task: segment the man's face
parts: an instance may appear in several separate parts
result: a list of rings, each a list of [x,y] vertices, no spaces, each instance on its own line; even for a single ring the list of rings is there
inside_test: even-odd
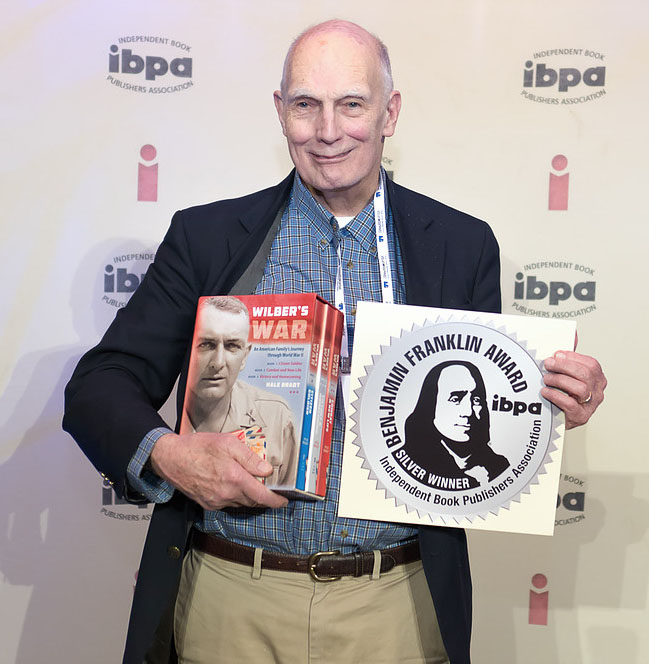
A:
[[[278,90],[275,94],[275,102],[291,157],[301,178],[310,189],[327,197],[330,192],[348,192],[363,197],[370,191],[362,205],[368,201],[377,186],[384,138],[393,134],[400,107],[399,92],[387,93],[378,54],[373,44],[357,39],[346,33],[331,31],[307,36],[296,47],[287,74],[284,98]]]
[[[471,430],[476,421],[480,419],[484,405],[481,398],[476,391],[476,382],[467,368],[463,366],[449,366],[442,370],[439,377],[437,398],[433,423],[444,439],[454,442],[469,442]]]
[[[218,401],[229,394],[240,371],[244,366],[251,347],[248,343],[249,323],[245,314],[227,312],[208,305],[202,309],[195,340],[193,364],[191,373],[193,385],[192,392],[195,397],[201,400]]]

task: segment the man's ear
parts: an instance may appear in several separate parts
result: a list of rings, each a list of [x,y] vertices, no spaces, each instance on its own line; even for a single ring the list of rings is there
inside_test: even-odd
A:
[[[273,95],[274,102],[278,116],[282,129],[284,136],[286,136],[286,128],[285,121],[284,104],[280,90],[276,90]]]
[[[245,352],[244,357],[240,366],[239,371],[241,371],[245,366],[249,355],[252,348],[252,344],[248,344],[245,350]]]
[[[388,137],[393,136],[401,107],[401,96],[399,91],[393,90],[390,94],[387,104],[386,113],[387,113],[386,122],[382,133],[383,137]]]

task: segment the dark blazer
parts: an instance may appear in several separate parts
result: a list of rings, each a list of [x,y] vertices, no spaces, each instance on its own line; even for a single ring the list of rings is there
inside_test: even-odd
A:
[[[65,430],[71,433],[91,462],[112,483],[117,494],[135,500],[126,484],[126,468],[141,440],[152,429],[166,425],[157,411],[167,399],[179,374],[178,411],[180,415],[196,307],[199,296],[227,293],[257,252],[278,212],[287,201],[293,178],[293,173],[277,186],[240,198],[217,202],[177,212],[149,270],[126,307],[120,310],[100,343],[83,357],[66,389]],[[411,304],[495,312],[500,310],[500,268],[497,242],[487,224],[388,181],[388,197],[396,226],[404,267],[407,303]],[[140,664],[144,661],[159,662],[175,661],[171,651],[171,621],[183,556],[198,507],[177,491],[170,502],[155,507],[145,545],[133,603],[124,658],[125,664]],[[419,536],[423,562],[446,649],[453,664],[468,664],[471,623],[471,585],[465,534],[461,529],[421,527]]]

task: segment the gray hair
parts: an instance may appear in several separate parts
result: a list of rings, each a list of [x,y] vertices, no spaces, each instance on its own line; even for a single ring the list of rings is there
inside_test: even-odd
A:
[[[249,321],[249,313],[245,304],[237,298],[233,296],[213,296],[202,300],[200,305],[201,309],[207,306],[211,306],[218,310],[233,314],[244,314]]]

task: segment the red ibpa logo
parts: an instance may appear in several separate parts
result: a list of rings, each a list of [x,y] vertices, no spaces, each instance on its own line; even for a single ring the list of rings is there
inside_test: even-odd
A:
[[[551,164],[552,168],[549,177],[548,210],[568,210],[569,183],[569,174],[566,170],[568,163],[567,158],[562,154],[558,154],[553,157]]]
[[[546,626],[548,622],[549,590],[546,590],[548,583],[547,577],[541,573],[533,574],[531,581],[531,587],[529,591],[528,622],[531,625],[541,625]]]
[[[138,164],[137,191],[137,201],[157,201],[158,195],[158,164],[156,159],[157,155],[156,148],[150,144],[146,144],[141,147],[140,152],[140,160]]]

